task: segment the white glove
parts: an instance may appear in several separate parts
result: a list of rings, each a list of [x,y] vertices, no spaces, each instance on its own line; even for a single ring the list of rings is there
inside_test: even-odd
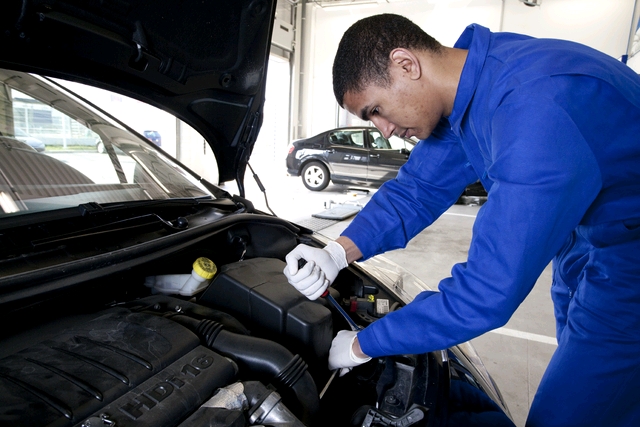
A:
[[[333,282],[341,269],[347,267],[346,253],[343,247],[335,241],[331,241],[322,249],[315,248],[302,244],[299,245],[286,256],[287,265],[283,271],[290,284],[308,298],[314,300],[321,296],[325,291]],[[302,268],[298,269],[298,261],[303,258],[307,262]]]
[[[328,364],[330,370],[340,369],[340,376],[344,375],[354,367],[367,362],[372,359],[371,357],[361,358],[355,355],[353,351],[353,344],[357,336],[358,331],[351,331],[343,330],[338,332],[332,343],[329,355]]]

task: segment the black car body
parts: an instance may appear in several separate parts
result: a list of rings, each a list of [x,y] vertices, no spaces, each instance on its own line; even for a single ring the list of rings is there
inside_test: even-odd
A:
[[[323,132],[312,137],[294,141],[289,145],[286,160],[287,174],[294,176],[300,176],[305,187],[313,191],[323,191],[330,183],[375,188],[396,177],[401,166],[405,164],[413,148],[417,142],[411,139],[392,136],[387,140],[376,127],[345,127]],[[483,204],[487,198],[487,192],[479,181],[466,187],[457,202],[459,204]]]
[[[330,181],[336,184],[347,184],[361,186],[379,187],[383,183],[396,177],[399,169],[407,160],[416,142],[410,139],[393,136],[389,139],[385,138],[380,131],[373,127],[346,127],[326,131],[312,137],[295,141],[290,144],[286,160],[287,172],[293,176],[302,176],[303,183],[309,190],[320,191],[326,188]]]
[[[50,0],[7,0],[0,16],[0,93],[20,92],[31,97],[50,122],[63,115],[80,139],[102,142],[106,154],[97,153],[91,144],[86,152],[37,152],[14,138],[0,136],[0,421],[1,426],[197,426],[302,425],[423,426],[466,425],[490,420],[488,425],[511,425],[501,395],[471,346],[467,343],[431,353],[374,359],[340,378],[327,371],[327,357],[333,336],[348,324],[325,300],[309,301],[291,287],[282,273],[285,255],[301,242],[321,248],[327,240],[301,226],[256,210],[243,196],[242,176],[261,124],[267,61],[275,1],[247,0],[182,3],[170,1],[86,2]],[[74,80],[124,94],[164,109],[198,129],[215,152],[221,181],[237,180],[241,195],[233,195],[207,182],[122,123],[66,90],[63,85],[45,76]],[[342,270],[330,292],[363,327],[408,303],[427,286],[394,264],[377,257]],[[186,280],[202,256],[218,265],[214,278],[202,289],[160,286],[159,279]],[[10,96],[3,99],[0,125],[10,130],[20,123]]]

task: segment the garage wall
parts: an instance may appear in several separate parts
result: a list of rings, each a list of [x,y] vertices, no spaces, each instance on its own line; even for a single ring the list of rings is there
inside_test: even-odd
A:
[[[381,1],[376,4],[322,7],[313,1],[307,3],[305,12],[303,55],[307,70],[303,75],[302,110],[298,137],[310,136],[336,126],[340,112],[332,92],[331,71],[334,54],[344,31],[354,22],[364,17],[381,13],[396,13],[407,16],[446,46],[452,46],[468,24],[477,23],[496,31],[514,31],[534,36],[565,39],[583,43],[617,58],[626,53],[634,8],[635,0],[542,0],[540,7],[529,7],[517,0],[392,0],[389,4]]]
[[[262,175],[264,172],[279,171],[284,175],[284,159],[286,155],[286,147],[288,143],[289,112],[290,104],[289,96],[290,82],[290,65],[288,59],[272,54],[269,59],[266,86],[264,113],[264,118],[250,161],[251,166]]]

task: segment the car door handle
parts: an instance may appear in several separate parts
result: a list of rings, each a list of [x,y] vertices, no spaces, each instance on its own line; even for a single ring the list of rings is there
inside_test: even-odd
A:
[[[331,154],[335,153],[335,149],[329,149],[328,148],[327,153]]]
[[[369,157],[372,158],[378,158],[381,156],[378,154],[369,154]]]

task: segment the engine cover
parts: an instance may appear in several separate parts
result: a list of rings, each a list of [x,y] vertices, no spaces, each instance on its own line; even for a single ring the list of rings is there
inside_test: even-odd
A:
[[[143,313],[134,313],[124,308],[113,308],[94,315],[70,317],[41,329],[36,329],[1,343],[2,353],[12,352],[0,360],[0,426],[67,426],[87,424],[104,417],[120,426],[134,425],[151,426],[176,424],[197,409],[216,389],[232,382],[236,373],[234,363],[201,345],[197,336],[184,327],[166,318]]]

